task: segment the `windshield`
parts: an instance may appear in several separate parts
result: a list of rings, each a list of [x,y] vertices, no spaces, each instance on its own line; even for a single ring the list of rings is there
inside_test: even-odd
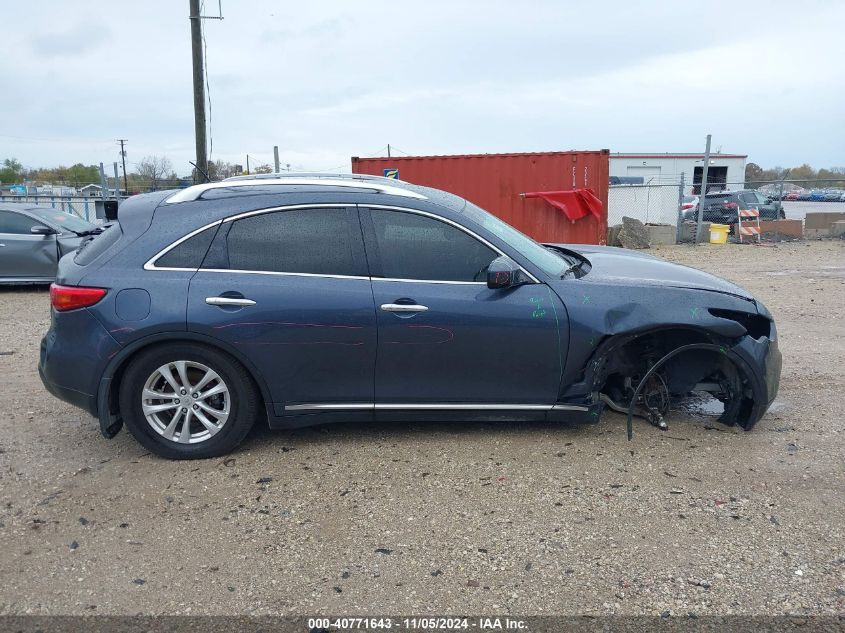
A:
[[[572,264],[576,262],[574,258],[570,261],[564,258],[564,255],[543,246],[495,216],[471,203],[467,202],[464,212],[469,218],[494,234],[548,275],[558,277]]]
[[[53,224],[60,226],[62,230],[74,232],[81,232],[90,230],[95,228],[94,225],[82,219],[75,215],[52,209],[29,209],[30,212]]]

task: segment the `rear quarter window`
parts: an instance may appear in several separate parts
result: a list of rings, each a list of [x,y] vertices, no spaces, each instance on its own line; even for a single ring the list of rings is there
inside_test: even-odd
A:
[[[119,241],[122,236],[122,231],[119,224],[115,223],[109,227],[102,233],[85,240],[79,246],[74,257],[74,261],[77,265],[86,266],[94,261]]]
[[[206,255],[219,225],[214,225],[183,241],[155,260],[154,265],[158,268],[175,268],[198,269]]]

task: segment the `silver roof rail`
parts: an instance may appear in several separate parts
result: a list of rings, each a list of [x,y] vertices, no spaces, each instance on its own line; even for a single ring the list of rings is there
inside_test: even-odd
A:
[[[276,172],[274,173],[233,176],[224,179],[224,181],[235,181],[261,179],[261,180],[270,179],[305,178],[337,179],[383,182],[386,184],[406,182],[395,178],[389,178],[382,176],[367,174],[331,172]]]
[[[278,178],[253,178],[241,180],[231,180],[194,185],[180,191],[166,199],[165,203],[169,204],[196,201],[207,191],[215,189],[232,189],[272,185],[311,186],[331,186],[370,190],[377,193],[419,199],[427,199],[426,197],[412,190],[369,180],[358,180],[327,177],[285,177]]]

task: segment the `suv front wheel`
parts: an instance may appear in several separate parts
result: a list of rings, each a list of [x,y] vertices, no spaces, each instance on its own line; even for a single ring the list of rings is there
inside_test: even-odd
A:
[[[176,459],[188,459],[212,457],[230,452],[242,441],[253,425],[259,408],[258,392],[245,368],[226,354],[204,346],[187,343],[182,343],[163,347],[156,347],[142,353],[132,360],[121,383],[119,398],[120,409],[129,431],[145,448],[162,457]]]

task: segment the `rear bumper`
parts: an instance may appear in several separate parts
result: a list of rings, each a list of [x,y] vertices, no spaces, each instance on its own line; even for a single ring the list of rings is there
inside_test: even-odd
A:
[[[38,368],[40,378],[47,391],[57,398],[85,410],[96,418],[97,414],[96,397],[92,395],[84,393],[65,387],[60,386],[52,382],[45,377],[44,370],[40,364]],[[42,350],[44,344],[42,340]]]
[[[96,318],[85,309],[54,314],[50,328],[42,339],[40,347],[39,375],[46,389],[57,398],[83,409],[98,418],[97,395],[101,377],[109,360],[119,351],[120,346],[102,326]]]

